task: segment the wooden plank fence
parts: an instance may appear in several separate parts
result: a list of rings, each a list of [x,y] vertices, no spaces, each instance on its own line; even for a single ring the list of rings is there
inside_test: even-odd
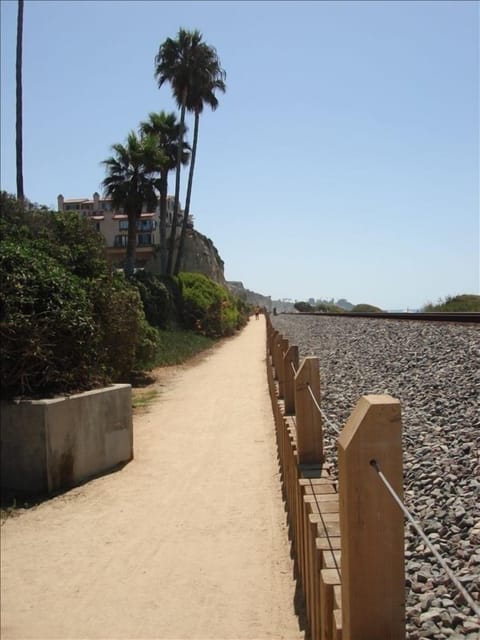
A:
[[[378,478],[372,463],[378,464],[401,498],[403,483],[400,401],[386,395],[370,395],[361,397],[338,437],[338,482],[333,481],[324,465],[322,419],[320,411],[320,379],[318,358],[308,357],[299,363],[298,347],[292,345],[276,330],[267,315],[267,374],[275,421],[280,467],[298,578],[304,594],[307,617],[312,640],[405,640],[404,522],[402,513]]]

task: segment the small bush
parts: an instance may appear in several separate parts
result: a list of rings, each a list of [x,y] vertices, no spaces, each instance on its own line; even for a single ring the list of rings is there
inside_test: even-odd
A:
[[[135,369],[140,371],[152,369],[156,364],[158,356],[158,351],[161,347],[161,342],[158,330],[149,324],[144,317],[141,316],[138,327],[138,332],[135,347]]]

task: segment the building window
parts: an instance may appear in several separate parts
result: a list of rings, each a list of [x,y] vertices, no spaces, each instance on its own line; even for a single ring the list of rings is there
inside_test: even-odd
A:
[[[116,235],[114,241],[114,247],[117,248],[123,248],[127,246],[127,236],[123,235]]]
[[[152,235],[148,233],[141,233],[137,235],[137,246],[148,246],[152,245]]]
[[[137,231],[142,232],[151,231],[155,228],[154,225],[154,221],[152,220],[137,220]]]
[[[128,229],[128,220],[122,220],[120,221],[119,222],[119,230],[122,231],[127,231]]]

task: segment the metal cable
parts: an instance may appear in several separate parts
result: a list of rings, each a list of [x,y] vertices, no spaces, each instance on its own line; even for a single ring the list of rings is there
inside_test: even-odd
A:
[[[480,606],[473,599],[453,573],[421,528],[416,522],[380,469],[377,460],[372,460],[369,464],[376,470],[378,475],[385,485],[387,489],[406,517],[415,529],[432,553],[438,562],[442,567],[451,581],[464,598],[467,603],[474,612],[476,616],[480,619]]]
[[[307,383],[307,387],[309,391],[313,401],[316,407],[324,420],[330,427],[332,429],[338,434],[340,433],[340,429],[329,419],[321,408],[317,400],[314,395],[312,390],[310,384]]]
[[[341,575],[341,569],[338,564],[337,559],[335,555],[335,551],[332,544],[330,536],[327,530],[327,524],[324,519],[322,510],[321,509],[321,505],[315,492],[313,492],[313,496],[314,496],[317,507],[318,507],[319,515],[321,519],[327,541],[328,541],[329,549],[332,554],[335,566],[337,570],[339,575]],[[333,494],[339,499],[338,498],[338,493]]]
[[[313,491],[313,495],[318,508],[318,510],[330,549],[329,549],[332,554],[335,566],[340,575],[340,570],[330,538],[327,532],[327,524],[323,518],[323,514],[321,510],[321,506],[317,498],[317,496]],[[316,399],[313,394],[312,390],[309,384],[307,382],[307,387],[317,408],[328,424],[329,423],[338,433],[340,431],[330,422],[321,409]],[[297,371],[292,361],[290,363],[293,371],[296,376]]]
[[[329,425],[331,429],[338,434],[342,431],[330,420],[321,408],[314,395],[310,385],[307,382],[307,387],[314,402],[317,408],[325,422]],[[290,363],[291,367],[296,376],[297,370],[292,361]]]

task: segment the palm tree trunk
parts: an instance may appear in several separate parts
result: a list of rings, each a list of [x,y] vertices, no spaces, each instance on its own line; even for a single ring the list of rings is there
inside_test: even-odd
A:
[[[124,267],[124,273],[127,278],[133,276],[135,270],[136,252],[136,228],[137,216],[134,211],[132,212],[128,213],[128,228],[127,245],[125,262]]]
[[[23,20],[24,0],[18,0],[17,32],[16,55],[16,170],[17,192],[17,197],[23,204],[24,198],[23,175],[23,140],[22,136],[23,132],[22,111],[22,50],[23,28]]]
[[[164,275],[168,272],[166,271],[167,263],[167,205],[168,183],[168,171],[165,171],[164,175],[161,175],[160,180],[160,255],[161,274]]]
[[[174,212],[171,229],[167,266],[167,274],[172,275],[173,271],[175,247],[177,218],[179,209],[180,189],[180,180],[181,164],[183,145],[186,104],[187,90],[185,89],[182,99],[179,141],[177,152],[177,159],[176,176],[175,189]]]
[[[187,188],[185,208],[183,217],[181,234],[175,264],[174,275],[178,275],[180,271],[180,267],[183,256],[184,246],[190,208],[191,193],[192,189],[194,171],[198,138],[199,118],[199,114],[197,110],[195,112],[194,131],[192,149],[191,155]]]

